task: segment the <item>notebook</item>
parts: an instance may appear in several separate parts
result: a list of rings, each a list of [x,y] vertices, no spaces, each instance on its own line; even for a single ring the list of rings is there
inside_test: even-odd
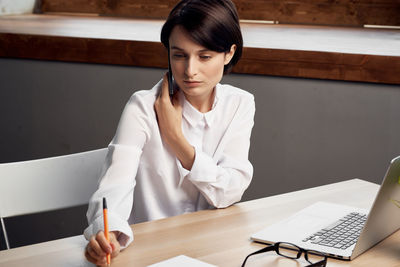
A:
[[[400,156],[391,161],[377,195],[370,210],[366,210],[332,203],[322,202],[318,202],[294,214],[288,218],[251,235],[251,240],[264,243],[287,242],[295,244],[303,248],[321,252],[329,256],[341,259],[352,260],[400,228]],[[344,225],[345,221],[349,221],[349,225]],[[337,233],[329,237],[337,229]]]

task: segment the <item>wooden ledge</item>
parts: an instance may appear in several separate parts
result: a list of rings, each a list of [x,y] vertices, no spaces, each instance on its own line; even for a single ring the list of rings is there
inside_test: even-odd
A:
[[[353,81],[400,84],[400,30],[312,26],[278,25],[241,23],[245,45],[242,59],[233,71],[237,73],[270,75]],[[148,67],[167,68],[167,53],[158,39],[163,20],[147,20],[79,15],[81,16],[42,14],[38,15],[0,16],[0,57],[18,58],[126,65]]]

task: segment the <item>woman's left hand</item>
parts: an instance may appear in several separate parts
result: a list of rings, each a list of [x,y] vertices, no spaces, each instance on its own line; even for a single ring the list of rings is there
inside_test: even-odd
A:
[[[163,139],[170,147],[174,152],[176,156],[180,161],[183,167],[188,170],[191,170],[195,156],[195,149],[188,142],[184,136],[182,130],[182,107],[179,101],[179,96],[177,92],[170,99],[168,88],[168,79],[166,73],[163,78],[162,87],[160,93],[155,102],[154,106],[157,116],[158,123],[161,135]]]

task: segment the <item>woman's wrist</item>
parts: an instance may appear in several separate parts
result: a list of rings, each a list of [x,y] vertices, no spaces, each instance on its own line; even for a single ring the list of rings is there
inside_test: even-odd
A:
[[[172,146],[172,148],[176,156],[179,160],[184,168],[188,170],[191,170],[195,157],[195,150],[193,146],[189,143],[183,135],[182,136],[182,137],[177,140]]]
[[[120,232],[118,231],[111,231],[108,233],[114,235],[114,237],[117,241],[120,234]]]

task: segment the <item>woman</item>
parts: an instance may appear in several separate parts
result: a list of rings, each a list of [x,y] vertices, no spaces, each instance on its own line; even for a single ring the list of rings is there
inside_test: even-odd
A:
[[[137,222],[162,218],[204,209],[226,207],[240,200],[252,177],[253,169],[248,157],[251,131],[253,126],[255,109],[254,99],[251,94],[232,86],[218,84],[222,78],[240,58],[242,49],[242,38],[236,8],[230,0],[183,0],[172,10],[162,29],[161,41],[170,52],[171,68],[177,90],[171,98],[168,93],[167,73],[153,89],[135,92],[124,109],[116,134],[110,145],[99,188],[91,198],[87,215],[89,224],[84,234],[89,241],[85,254],[88,260],[98,265],[105,265],[107,252],[113,257],[133,241],[133,234],[129,225]],[[110,235],[110,244],[104,238],[101,199],[107,197]]]

